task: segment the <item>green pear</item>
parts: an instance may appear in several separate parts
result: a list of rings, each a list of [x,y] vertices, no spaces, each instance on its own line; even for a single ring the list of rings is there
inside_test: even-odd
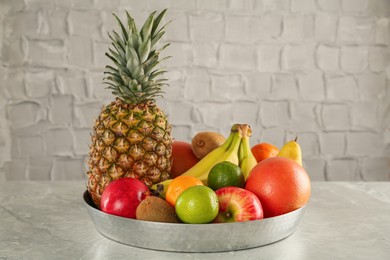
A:
[[[291,159],[295,161],[300,165],[302,166],[302,155],[300,146],[297,142],[297,138],[296,136],[295,140],[292,140],[286,143],[281,149],[277,155],[278,156],[287,158]]]

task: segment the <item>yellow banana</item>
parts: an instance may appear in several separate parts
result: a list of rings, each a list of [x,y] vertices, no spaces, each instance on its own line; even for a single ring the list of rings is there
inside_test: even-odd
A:
[[[223,154],[228,150],[232,143],[234,138],[233,131],[231,133],[224,143],[219,147],[215,149],[208,154],[204,157],[196,164],[191,168],[181,175],[188,176],[199,177],[210,169]],[[167,188],[173,179],[170,179],[153,185],[150,189],[156,191],[161,197],[165,197],[165,193]]]
[[[242,139],[239,147],[238,155],[239,161],[239,165],[240,165],[244,158],[244,149],[242,143]]]
[[[249,137],[245,135],[242,139],[240,146],[240,153],[242,153],[240,156],[241,160],[240,161],[240,167],[243,174],[245,178],[246,181],[249,176],[250,172],[255,165],[257,164],[257,160],[256,159],[253,155],[251,151],[249,141]]]
[[[248,124],[245,124],[241,125],[240,130],[242,134],[242,138],[239,151],[239,156],[240,160],[239,165],[243,174],[245,178],[245,181],[249,176],[250,172],[252,169],[257,163],[257,161],[253,154],[252,154],[250,146],[249,139],[252,135],[252,131],[249,125]]]
[[[231,162],[237,165],[239,164],[239,161],[238,152],[241,141],[241,132],[237,131],[233,133],[234,138],[228,150],[213,163],[202,175],[198,177],[206,186],[207,184],[207,180],[209,173],[213,166],[220,162],[227,161]]]

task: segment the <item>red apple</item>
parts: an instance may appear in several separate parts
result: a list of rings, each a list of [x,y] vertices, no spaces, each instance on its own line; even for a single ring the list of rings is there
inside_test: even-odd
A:
[[[174,141],[172,147],[172,165],[171,172],[172,178],[177,178],[175,177],[179,176],[195,165],[199,160],[194,154],[191,147],[191,144],[183,141]]]
[[[149,196],[150,192],[147,186],[141,181],[137,179],[133,178],[128,178],[124,177],[111,182],[105,189],[102,195],[100,207],[103,212],[114,215],[130,218],[136,218],[136,209],[142,200]]]
[[[216,194],[218,198],[219,204],[219,212],[217,216],[213,221],[214,223],[241,222],[253,220],[263,219],[263,210],[260,201],[255,194],[249,191],[242,188],[229,186],[231,187],[224,187],[216,190]]]

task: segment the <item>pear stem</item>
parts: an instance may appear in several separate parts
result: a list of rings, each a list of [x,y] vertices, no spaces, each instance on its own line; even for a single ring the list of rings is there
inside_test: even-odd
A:
[[[298,138],[298,136],[296,136],[296,139],[295,137],[294,142],[297,142]]]

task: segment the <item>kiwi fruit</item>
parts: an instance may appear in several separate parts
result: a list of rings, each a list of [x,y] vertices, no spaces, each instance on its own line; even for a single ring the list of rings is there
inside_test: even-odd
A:
[[[207,131],[203,132],[199,132],[192,138],[191,147],[194,154],[198,159],[201,159],[213,150],[218,147],[222,145],[226,140],[226,138],[221,134],[216,132],[212,132]]]
[[[175,223],[180,223],[180,219],[178,217],[175,212],[175,208],[168,203],[168,202],[161,198],[156,196],[149,196],[140,202],[136,210],[136,219],[139,220],[156,222]]]

